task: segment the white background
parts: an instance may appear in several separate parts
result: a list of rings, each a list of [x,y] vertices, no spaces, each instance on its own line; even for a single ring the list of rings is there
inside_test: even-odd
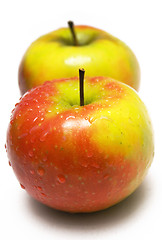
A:
[[[19,240],[34,239],[62,240],[67,239],[112,239],[110,240],[119,239],[162,239],[162,233],[161,229],[162,219],[162,134],[162,113],[161,115],[162,94],[162,7],[160,6],[161,0],[138,0],[134,1],[128,0],[102,0],[98,1],[56,0],[34,0],[22,1],[16,0],[12,1],[6,0],[0,2],[0,92],[0,172],[0,218],[1,222],[0,239],[15,239]],[[141,68],[141,82],[139,94],[149,110],[153,125],[155,134],[155,154],[154,161],[147,176],[141,186],[128,198],[119,204],[107,210],[96,213],[88,214],[78,214],[74,215],[53,210],[42,205],[29,197],[27,193],[21,189],[17,180],[12,170],[9,166],[4,146],[6,137],[6,133],[11,111],[20,96],[17,80],[18,67],[23,54],[32,41],[41,35],[66,25],[68,20],[72,20],[77,24],[85,24],[94,26],[102,29],[123,40],[133,50],[137,57]]]

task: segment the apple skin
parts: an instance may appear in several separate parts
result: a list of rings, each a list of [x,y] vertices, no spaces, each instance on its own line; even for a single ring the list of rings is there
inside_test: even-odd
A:
[[[69,212],[91,212],[101,210],[109,207],[119,202],[128,196],[140,185],[146,174],[152,162],[154,150],[153,133],[149,116],[145,106],[135,91],[130,87],[118,81],[105,77],[87,78],[85,80],[85,105],[81,107],[79,101],[78,78],[56,80],[47,82],[27,92],[13,110],[7,134],[7,151],[10,163],[21,185],[31,196],[44,204],[56,209]]]
[[[125,83],[137,90],[139,89],[140,75],[140,69],[136,57],[128,46],[118,39],[107,33],[99,29],[93,27],[79,25],[74,27],[79,44],[79,46],[74,46],[72,37],[69,28],[61,28],[45,35],[33,42],[27,50],[20,64],[19,71],[19,85],[21,94],[24,94],[28,90],[43,83],[48,80],[49,81],[54,79],[74,77],[79,68],[86,68],[86,75],[90,77],[99,76],[107,76]]]

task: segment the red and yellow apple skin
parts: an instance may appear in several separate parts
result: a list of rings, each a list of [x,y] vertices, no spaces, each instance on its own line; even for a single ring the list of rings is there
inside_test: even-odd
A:
[[[45,35],[41,37],[31,44],[31,45],[27,50],[21,62],[19,69],[19,86],[22,95],[28,90],[43,83],[48,80],[63,78],[74,77],[79,68],[81,67],[86,69],[86,75],[91,77],[98,76],[107,76],[126,83],[138,91],[140,79],[140,72],[139,65],[135,56],[131,50],[123,42],[102,30],[88,26],[76,26],[75,29],[76,35],[80,46],[74,46],[72,36],[70,30],[67,28],[62,28]]]
[[[32,197],[45,204],[53,208],[69,212],[91,212],[101,210],[109,207],[117,203],[128,196],[139,186],[152,162],[154,149],[152,128],[148,114],[145,106],[133,89],[122,83],[105,77],[85,78],[85,106],[79,106],[79,84],[77,78],[57,80],[47,82],[27,92],[16,106],[12,113],[7,135],[7,150],[10,163],[21,185]]]

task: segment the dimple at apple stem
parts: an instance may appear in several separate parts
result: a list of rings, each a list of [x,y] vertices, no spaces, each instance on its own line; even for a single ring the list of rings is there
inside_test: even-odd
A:
[[[80,91],[80,106],[84,106],[84,77],[85,71],[82,67],[80,70],[79,68],[79,77]]]
[[[80,45],[78,43],[78,42],[75,31],[74,26],[74,25],[73,21],[68,21],[68,25],[72,35],[74,44],[76,46]]]

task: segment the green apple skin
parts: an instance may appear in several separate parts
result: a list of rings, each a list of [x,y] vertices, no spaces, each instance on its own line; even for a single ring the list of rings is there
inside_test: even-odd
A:
[[[77,78],[55,80],[47,82],[27,92],[16,106],[12,114],[7,135],[7,151],[10,163],[21,185],[31,196],[44,204],[56,209],[69,212],[93,212],[107,208],[119,202],[131,194],[142,182],[152,162],[154,149],[153,134],[152,128],[149,116],[145,106],[134,90],[125,84],[105,77],[98,78],[85,78],[85,106],[79,106],[79,84]]]
[[[140,73],[139,65],[135,56],[128,46],[121,41],[106,32],[96,28],[88,26],[76,26],[75,30],[79,45],[74,47],[72,36],[69,28],[61,28],[43,36],[34,41],[27,50],[21,62],[19,69],[19,85],[21,94],[24,94],[27,90],[39,85],[49,80],[72,77],[76,76],[79,68],[84,68],[86,71],[86,75],[91,77],[98,76],[107,76],[125,83],[137,90],[139,89]]]

